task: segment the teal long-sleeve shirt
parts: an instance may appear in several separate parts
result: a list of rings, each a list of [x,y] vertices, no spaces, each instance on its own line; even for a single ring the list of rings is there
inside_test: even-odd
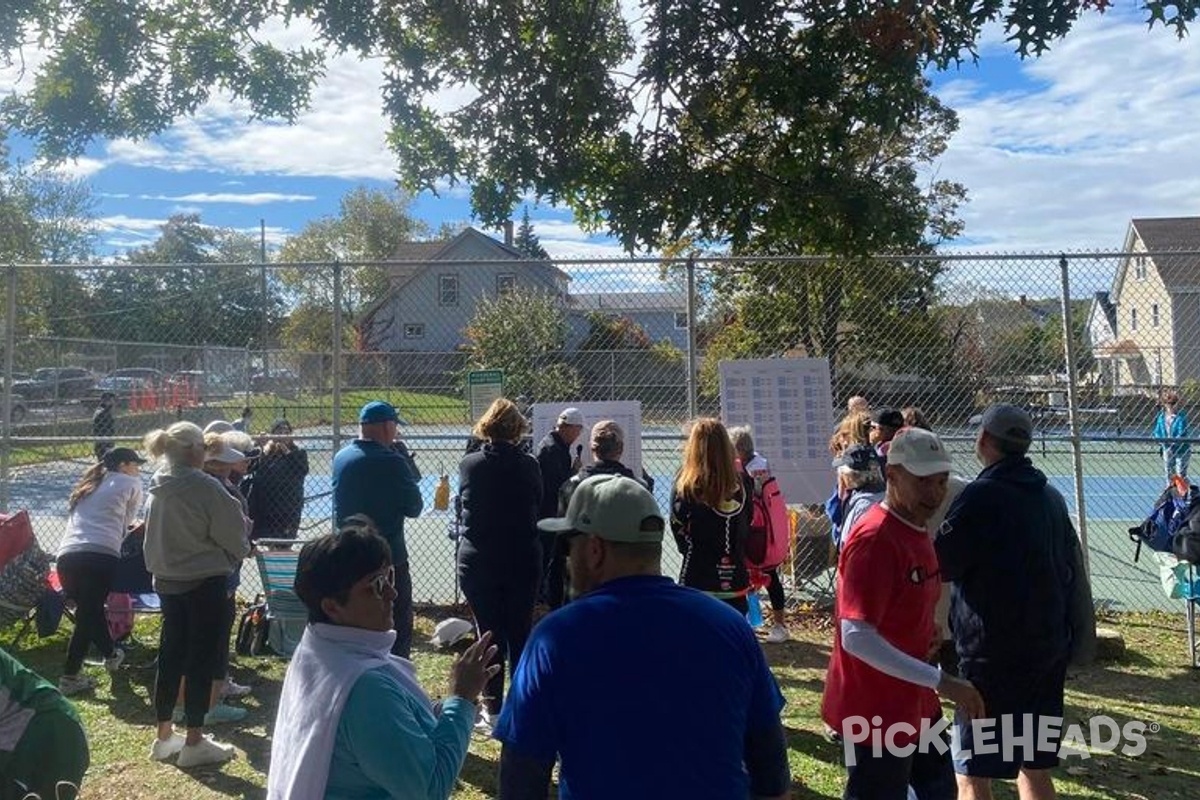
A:
[[[364,672],[356,681],[347,699],[338,724],[326,792],[326,800],[445,800],[453,791],[465,758],[476,713],[475,706],[463,698],[453,696],[444,700],[439,716],[432,715],[421,698],[415,697],[401,686],[385,666]]]

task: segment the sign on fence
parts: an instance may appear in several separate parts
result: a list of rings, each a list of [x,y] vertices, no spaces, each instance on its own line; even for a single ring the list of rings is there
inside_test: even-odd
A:
[[[789,503],[822,503],[834,486],[828,444],[834,425],[829,364],[826,359],[801,358],[723,361],[719,362],[721,415],[726,426],[751,425],[757,451],[767,459]]]
[[[504,374],[502,370],[478,370],[469,372],[467,378],[467,394],[468,406],[472,422],[479,420],[494,401],[503,395],[504,381]]]

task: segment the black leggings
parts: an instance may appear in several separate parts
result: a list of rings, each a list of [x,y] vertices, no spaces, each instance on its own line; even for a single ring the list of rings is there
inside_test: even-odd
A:
[[[162,622],[154,700],[157,722],[171,721],[182,678],[186,677],[184,707],[187,728],[201,728],[210,703],[211,685],[219,670],[221,655],[220,637],[225,629],[222,623],[228,607],[227,579],[224,575],[203,579],[199,586],[183,594],[161,594]]]
[[[57,570],[66,597],[75,602],[75,626],[69,643],[64,671],[65,675],[78,675],[90,645],[94,644],[104,658],[113,656],[114,648],[105,613],[106,599],[111,590],[119,558],[114,555],[92,552],[65,553],[57,559]]]
[[[770,570],[766,573],[769,579],[767,586],[767,590],[770,603],[772,610],[777,611],[783,611],[786,606],[786,599],[784,589],[779,574],[779,567]]]
[[[518,662],[532,627],[532,615],[541,577],[541,549],[535,545],[524,559],[513,559],[506,553],[503,561],[477,551],[465,540],[460,546],[458,571],[461,587],[475,619],[478,634],[491,631],[494,645],[498,647],[495,663],[502,667],[488,682],[484,692],[484,700],[487,710],[494,715],[501,711],[504,694],[506,661],[511,675]]]

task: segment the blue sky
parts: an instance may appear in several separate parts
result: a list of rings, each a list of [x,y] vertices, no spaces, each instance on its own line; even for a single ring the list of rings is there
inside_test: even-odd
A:
[[[997,252],[1119,248],[1130,217],[1200,215],[1200,50],[1160,28],[1149,32],[1131,8],[1127,13],[1087,14],[1068,38],[1039,60],[1019,61],[996,28],[985,35],[979,63],[930,75],[940,96],[959,112],[961,127],[935,173],[967,185],[972,200],[963,210],[967,233],[954,247]],[[330,61],[327,80],[315,91],[313,106],[294,126],[246,121],[245,110],[226,100],[216,100],[163,135],[144,141],[99,141],[67,171],[90,181],[98,198],[103,248],[115,252],[153,239],[158,225],[173,212],[198,211],[211,224],[255,231],[264,219],[273,245],[316,217],[336,212],[340,196],[355,186],[389,187],[395,161],[384,145],[377,65],[342,57]],[[536,230],[551,254],[560,257],[620,257],[616,242],[580,232],[566,211],[543,206],[530,208]],[[416,198],[413,213],[434,228],[443,221],[471,221],[464,189]],[[0,93],[23,90],[14,69],[0,69]],[[295,28],[278,33],[283,43],[302,40],[307,34]],[[26,52],[27,61],[36,63],[39,54]]]

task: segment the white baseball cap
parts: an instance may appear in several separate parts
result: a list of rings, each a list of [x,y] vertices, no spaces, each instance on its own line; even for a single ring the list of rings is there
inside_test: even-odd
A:
[[[206,461],[215,461],[220,463],[233,464],[246,460],[245,454],[231,447],[228,442],[221,440],[219,447],[215,448],[213,452],[206,454]]]
[[[952,460],[937,436],[930,431],[913,427],[904,427],[899,430],[891,442],[887,454],[887,464],[901,466],[914,475],[922,477],[951,471],[953,466]]]
[[[581,426],[584,424],[584,418],[581,411],[578,408],[570,407],[563,410],[558,417],[558,424]]]

